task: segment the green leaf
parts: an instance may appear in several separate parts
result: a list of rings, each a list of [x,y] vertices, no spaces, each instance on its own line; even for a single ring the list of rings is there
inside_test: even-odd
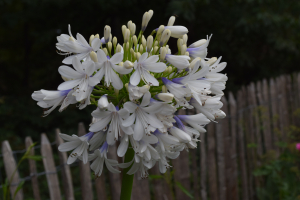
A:
[[[25,158],[30,159],[37,161],[39,161],[43,159],[43,156],[34,155],[30,155]]]
[[[160,179],[165,178],[161,175],[150,175],[148,176],[150,180],[156,179]]]
[[[2,187],[3,191],[3,199],[6,200],[7,193],[8,189],[8,178],[5,179],[5,183]]]
[[[17,187],[14,193],[13,199],[15,199],[16,196],[19,190],[22,189],[23,186],[25,182],[25,180],[24,180],[20,182]]]
[[[190,192],[188,191],[187,190],[187,189],[182,186],[180,182],[176,181],[176,185],[189,197],[193,199],[194,198]]]

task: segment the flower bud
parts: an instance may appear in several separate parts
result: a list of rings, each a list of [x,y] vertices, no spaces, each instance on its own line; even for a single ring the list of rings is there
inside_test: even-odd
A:
[[[190,101],[192,97],[192,96],[184,98],[188,101]]]
[[[185,55],[188,56],[189,56],[189,52],[186,52]]]
[[[93,50],[90,54],[90,58],[95,62],[98,62],[97,55]]]
[[[187,46],[185,44],[181,46],[181,52],[180,50],[181,54],[181,55],[185,55],[187,48]]]
[[[173,26],[176,18],[174,17],[176,16],[171,16],[169,19],[167,26]]]
[[[132,23],[130,27],[129,28],[131,36],[135,34],[136,30],[136,26],[135,23]]]
[[[186,46],[188,38],[187,34],[184,34],[182,40],[183,40],[183,44],[185,44]]]
[[[144,32],[147,26],[150,19],[150,14],[147,12],[145,12],[143,16],[142,23],[142,31]]]
[[[130,21],[132,20],[128,21],[127,25],[128,29],[130,29],[132,25],[132,21]]]
[[[197,61],[200,61],[202,59],[200,57],[196,57],[190,64],[189,68],[192,69],[193,69]]]
[[[124,24],[122,27],[122,32],[124,38],[125,36],[125,32],[127,29],[127,28]]]
[[[93,35],[91,35],[89,39],[89,43],[91,47],[92,40],[96,37]]]
[[[104,36],[105,42],[106,44],[109,40],[109,39],[111,32],[111,27],[107,25],[106,25],[104,29]]]
[[[162,32],[163,32],[165,27],[163,26],[165,25],[161,25],[158,29],[157,34],[158,35],[162,34]]]
[[[144,49],[142,45],[139,47],[139,51],[142,55]]]
[[[154,12],[152,11],[154,10],[150,10],[148,11],[149,15],[149,22],[152,17]]]
[[[100,38],[99,34],[96,34],[95,37],[96,38],[100,39]]]
[[[142,44],[144,48],[145,50],[146,48],[146,43],[147,43],[145,38],[143,34],[142,39]]]
[[[213,57],[207,61],[205,62],[210,65],[214,64],[217,60],[217,58],[215,57]]]
[[[128,93],[128,82],[127,84],[126,82],[125,87]]]
[[[103,50],[106,55],[108,55],[108,52],[106,48],[101,49]]]
[[[107,44],[108,51],[111,53],[112,45],[111,41],[110,43],[109,41]]]
[[[98,106],[102,111],[102,109],[106,109],[109,104],[108,100],[106,95],[102,95],[100,99],[98,101]]]
[[[167,93],[167,88],[164,84],[162,87],[162,93]]]
[[[150,87],[149,85],[145,85],[139,88],[139,90],[140,92],[145,93],[149,91]]]
[[[115,36],[113,39],[113,44],[114,48],[116,48],[117,42],[117,38]]]
[[[134,49],[132,47],[130,50],[131,55],[132,54],[134,53]]]
[[[138,61],[141,55],[138,51],[136,54],[136,58]]]
[[[155,55],[158,50],[159,47],[157,46],[155,46],[153,51],[152,55]]]
[[[130,34],[130,30],[128,29],[126,29],[124,38],[124,42],[127,43],[129,40]]]
[[[133,43],[136,48],[137,45],[137,38],[135,34],[133,37]]]
[[[166,29],[162,34],[159,45],[162,46],[168,41],[171,35],[171,31],[168,29]]]
[[[130,49],[129,48],[129,42],[127,42],[126,45],[126,50]]]
[[[130,69],[134,67],[134,64],[131,62],[127,60],[128,61],[125,61],[123,66],[127,69]]]
[[[157,98],[163,101],[168,102],[172,102],[172,101],[174,97],[174,95],[170,93],[160,93],[156,95]]]
[[[167,69],[168,69],[168,73],[171,73],[173,69],[170,65]]]
[[[70,36],[69,41],[75,42],[74,38],[72,36],[71,38]]]
[[[154,46],[158,46],[158,41],[155,41]]]
[[[110,34],[109,41],[110,43],[112,40],[112,34]]]
[[[147,48],[147,52],[150,52],[152,48],[153,42],[153,36],[151,35],[149,35],[147,39],[147,43],[146,44]]]
[[[160,50],[160,61],[163,62],[165,58],[167,51],[166,47],[162,47]]]
[[[114,92],[117,97],[119,94],[119,90],[114,88]]]
[[[117,65],[122,66],[124,66],[124,64],[125,63],[121,62]]]
[[[134,52],[133,56],[136,61],[137,58],[137,54],[138,53]]]
[[[116,53],[123,51],[122,50],[122,48],[120,44],[118,44],[116,48]]]
[[[179,38],[177,41],[177,46],[179,51],[180,50],[182,45],[183,45],[183,40]]]

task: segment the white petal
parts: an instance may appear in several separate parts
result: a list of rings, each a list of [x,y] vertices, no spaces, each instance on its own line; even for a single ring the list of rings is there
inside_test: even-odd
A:
[[[110,58],[110,62],[113,64],[120,64],[118,63],[122,62],[123,58],[123,53],[119,52],[117,53],[116,53]]]
[[[106,55],[102,49],[100,49],[97,51],[97,55],[98,61],[99,63],[103,63],[103,62],[107,61],[107,59]]]
[[[140,57],[138,62],[141,63],[147,59],[148,55],[148,53],[146,52],[144,53],[143,53]]]
[[[136,116],[137,115],[133,114],[132,115],[125,119],[122,123],[123,126],[128,127],[132,125],[134,123]]]
[[[127,102],[124,104],[124,108],[130,112],[128,113],[132,113],[135,112],[135,111],[138,106],[135,104],[131,102]]]
[[[78,79],[82,77],[83,75],[80,73],[76,71],[70,67],[66,66],[60,66],[58,70],[59,73],[63,76],[67,78],[76,79]]]
[[[66,152],[74,149],[78,147],[81,143],[81,141],[79,140],[75,140],[77,141],[74,141],[63,143],[59,145],[58,150],[62,152]]]
[[[85,39],[81,34],[77,33],[76,37],[78,41],[79,42],[85,46],[88,47],[90,47],[86,40]]]
[[[143,65],[145,69],[151,71],[151,72],[155,72],[157,73],[165,71],[166,67],[167,68],[166,64],[162,62],[157,62],[159,63],[144,63]]]
[[[143,74],[145,79],[149,85],[158,86],[159,86],[159,83],[156,78],[151,75],[151,74],[146,71],[145,70]]]
[[[120,90],[123,88],[123,83],[119,76],[114,72],[112,68],[110,68],[109,71],[111,79],[111,82],[114,88]]]
[[[74,68],[75,70],[76,68],[76,71],[82,74],[86,74],[85,73],[83,70],[82,65],[80,61],[77,56],[72,59],[72,64]]]
[[[96,70],[95,67],[94,63],[90,61],[87,61],[83,63],[83,64],[85,68],[85,73],[87,76],[91,76],[95,71]]]
[[[66,90],[71,89],[77,86],[81,81],[81,79],[74,79],[76,80],[67,81],[62,83],[58,86],[58,90]]]
[[[140,106],[144,107],[145,106],[149,105],[151,96],[151,94],[149,91],[144,94],[142,102]]]
[[[94,38],[92,41],[91,45],[94,51],[98,51],[100,47],[101,43],[100,39],[98,38]]]
[[[128,148],[129,140],[128,141],[128,136],[125,135],[123,139],[122,137],[122,140],[117,150],[117,154],[119,157],[123,157],[125,154]],[[126,139],[127,136],[127,141]]]
[[[94,132],[100,131],[101,130],[105,128],[111,120],[111,115],[107,117],[102,119],[98,122],[97,122],[90,127],[89,131]]]
[[[138,116],[136,119],[136,121],[134,127],[134,131],[133,138],[138,141],[141,140],[144,134],[144,128],[142,124],[140,119],[139,118]]]
[[[141,79],[140,74],[138,70],[137,70],[131,75],[130,80],[130,84],[134,85],[135,86],[139,84],[140,80]]]

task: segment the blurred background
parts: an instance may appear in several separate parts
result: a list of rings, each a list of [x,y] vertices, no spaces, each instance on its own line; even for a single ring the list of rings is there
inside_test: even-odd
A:
[[[66,134],[77,133],[77,124],[82,121],[87,127],[91,118],[90,114],[93,109],[89,107],[80,111],[74,106],[69,106],[67,110],[61,113],[56,110],[46,117],[41,117],[43,111],[30,96],[33,92],[41,89],[56,90],[62,80],[57,70],[65,57],[57,54],[55,45],[57,36],[63,33],[68,33],[68,24],[71,25],[73,35],[80,33],[87,39],[93,34],[99,34],[102,38],[104,25],[112,26],[112,35],[122,39],[121,26],[132,20],[137,26],[137,33],[140,29],[143,13],[152,8],[154,14],[144,34],[146,36],[161,24],[166,25],[170,16],[176,15],[175,25],[182,25],[188,27],[188,45],[209,35],[214,34],[208,48],[208,57],[217,57],[222,56],[222,61],[229,63],[224,71],[229,78],[225,92],[226,98],[229,91],[235,94],[242,86],[259,80],[272,78],[284,74],[291,74],[300,71],[299,65],[300,59],[300,1],[268,0],[178,0],[146,0],[112,0],[108,1],[100,0],[91,1],[65,0],[0,0],[0,64],[1,68],[0,77],[0,141],[8,140],[14,150],[25,149],[24,136],[31,136],[34,141],[40,142],[40,133],[46,132],[50,140],[54,142],[54,130],[58,127]],[[176,39],[171,39],[170,44],[171,49],[176,53]]]

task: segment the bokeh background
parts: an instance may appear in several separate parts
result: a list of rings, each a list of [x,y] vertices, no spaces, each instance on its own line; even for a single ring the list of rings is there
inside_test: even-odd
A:
[[[234,93],[244,85],[254,81],[300,71],[299,63],[300,41],[300,1],[292,0],[187,0],[125,0],[95,0],[91,1],[69,0],[0,0],[0,122],[0,141],[8,140],[14,150],[23,149],[25,136],[31,136],[34,141],[40,141],[40,133],[46,132],[51,140],[55,139],[51,135],[58,126],[64,132],[68,134],[76,133],[78,122],[84,122],[87,126],[91,119],[90,113],[95,108],[87,108],[80,111],[74,106],[69,106],[67,110],[61,113],[56,110],[46,117],[41,117],[43,111],[31,97],[32,92],[40,89],[55,90],[62,80],[57,70],[62,63],[63,56],[57,54],[55,45],[57,36],[63,33],[68,33],[68,24],[71,24],[73,36],[79,32],[87,39],[93,34],[99,34],[102,38],[104,25],[112,26],[112,35],[122,39],[121,26],[132,20],[137,26],[138,33],[144,12],[152,9],[154,14],[145,32],[146,36],[161,24],[166,25],[171,15],[176,15],[175,25],[185,25],[188,29],[188,45],[199,39],[204,39],[208,35],[213,34],[208,53],[208,57],[216,57],[223,56],[222,61],[229,63],[224,71],[228,76],[226,96],[230,90]],[[170,39],[170,46],[176,53],[176,39]]]

